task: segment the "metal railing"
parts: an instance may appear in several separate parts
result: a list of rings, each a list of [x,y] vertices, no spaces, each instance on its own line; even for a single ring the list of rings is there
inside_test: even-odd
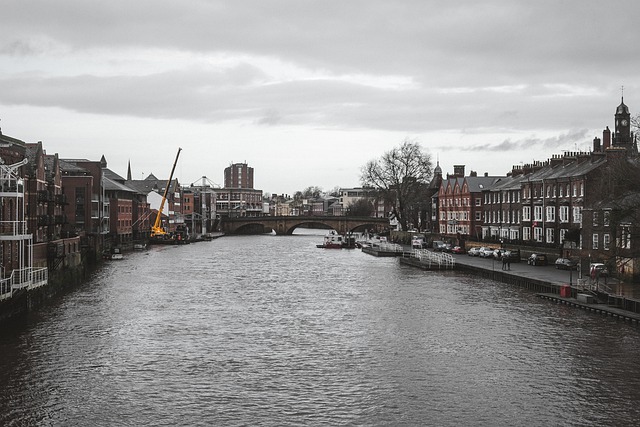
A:
[[[373,246],[378,246],[380,249],[380,251],[387,252],[403,252],[404,250],[403,246],[395,243],[385,242],[386,241],[381,241],[378,245],[378,243],[373,244]]]
[[[39,268],[27,267],[29,268],[17,269],[12,271],[9,277],[0,280],[0,300],[11,297],[14,290],[25,289],[34,289],[48,284],[48,269],[45,267],[37,267]]]
[[[443,252],[433,252],[426,249],[413,249],[412,256],[417,259],[431,268],[436,267],[440,269],[455,269],[455,258],[451,254]]]
[[[0,282],[0,300],[3,300],[11,297],[12,295],[12,289],[11,278],[7,278],[5,279],[1,279]]]
[[[15,236],[23,235],[27,234],[27,230],[26,221],[0,221],[0,234],[4,235]]]

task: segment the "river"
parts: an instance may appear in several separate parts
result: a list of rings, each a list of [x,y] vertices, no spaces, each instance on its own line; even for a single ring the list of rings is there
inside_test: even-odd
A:
[[[459,273],[434,273],[399,265],[396,259],[371,257],[358,250],[325,250],[316,248],[324,231],[308,229],[295,236],[240,236],[183,246],[154,247],[106,265],[87,283],[3,329],[0,335],[0,426],[89,426],[209,426],[388,425],[567,426],[635,425],[640,418],[640,339],[637,327],[602,316],[542,300],[529,291]]]

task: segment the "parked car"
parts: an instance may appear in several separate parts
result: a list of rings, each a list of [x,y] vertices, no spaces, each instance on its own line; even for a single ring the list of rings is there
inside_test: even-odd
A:
[[[578,270],[578,261],[573,259],[567,258],[560,258],[556,259],[555,264],[556,269],[574,270]]]
[[[481,247],[479,251],[479,256],[484,258],[488,258],[493,257],[494,251],[494,249],[486,247]]]
[[[497,260],[501,260],[503,256],[506,251],[503,249],[494,249],[493,252],[492,256]]]
[[[520,253],[519,249],[515,249],[517,250],[505,250],[502,256],[506,256],[509,261],[512,262],[520,262]]]
[[[547,265],[547,258],[545,254],[532,253],[529,257],[527,261],[529,265],[537,266],[546,265]]]
[[[445,249],[446,245],[443,241],[433,241],[432,243],[432,247],[434,251],[442,251]]]
[[[499,257],[496,250],[496,259],[500,260],[506,257],[506,259],[510,262],[520,262],[520,249],[510,250],[512,249],[502,249],[501,248],[500,253]]]
[[[589,271],[591,275],[598,274],[598,272],[600,277],[604,277],[608,276],[609,273],[607,268],[606,268],[605,264],[601,263],[592,263],[591,262]]]
[[[476,257],[480,255],[480,247],[472,247],[467,251],[467,255]]]
[[[451,251],[452,253],[457,254],[463,254],[465,253],[464,248],[463,248],[459,246],[454,246]]]

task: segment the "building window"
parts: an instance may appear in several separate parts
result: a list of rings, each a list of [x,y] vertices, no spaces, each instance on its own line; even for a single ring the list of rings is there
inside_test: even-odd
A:
[[[527,241],[531,239],[531,229],[528,227],[524,227],[523,230],[523,240]]]
[[[582,209],[579,207],[574,207],[573,210],[573,222],[579,224],[582,222]]]
[[[597,211],[593,211],[593,216],[592,225],[595,227],[599,225],[598,222],[598,213]]]
[[[534,220],[537,221],[541,221],[543,220],[542,215],[542,206],[534,206]]]
[[[546,243],[554,243],[554,229],[550,228],[547,228],[546,231]]]
[[[604,234],[603,237],[603,246],[604,250],[609,250],[610,248],[610,234]]]
[[[569,207],[567,206],[560,206],[559,210],[560,222],[561,222],[565,223],[569,221]]]
[[[592,235],[592,249],[598,249],[598,244],[599,238],[597,233],[596,233]]]
[[[534,237],[535,241],[540,242],[542,242],[542,235],[543,235],[541,227],[534,227]]]
[[[547,207],[546,210],[546,220],[549,222],[554,222],[555,220],[555,207]]]
[[[476,221],[480,221],[481,219],[481,213],[480,211],[476,211],[475,214],[475,219]]]
[[[603,224],[605,227],[609,227],[610,225],[610,212],[609,210],[605,210],[603,213]]]
[[[528,206],[524,206],[523,209],[522,213],[522,217],[523,221],[530,221],[531,219],[531,208]]]
[[[626,225],[624,225],[620,227],[621,232],[620,233],[620,238],[618,244],[619,247],[623,249],[630,249],[631,247],[631,237],[630,226]]]

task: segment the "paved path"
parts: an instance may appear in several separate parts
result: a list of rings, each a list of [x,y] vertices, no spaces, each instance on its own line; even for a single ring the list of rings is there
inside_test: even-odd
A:
[[[559,270],[552,266],[534,266],[528,265],[526,261],[521,262],[511,263],[511,269],[510,273],[524,276],[552,283],[561,284],[570,284],[570,279],[572,285],[576,287],[579,275],[578,271]],[[501,271],[502,269],[502,261],[489,258],[473,257],[466,255],[454,255],[457,263],[464,264],[487,269]]]

